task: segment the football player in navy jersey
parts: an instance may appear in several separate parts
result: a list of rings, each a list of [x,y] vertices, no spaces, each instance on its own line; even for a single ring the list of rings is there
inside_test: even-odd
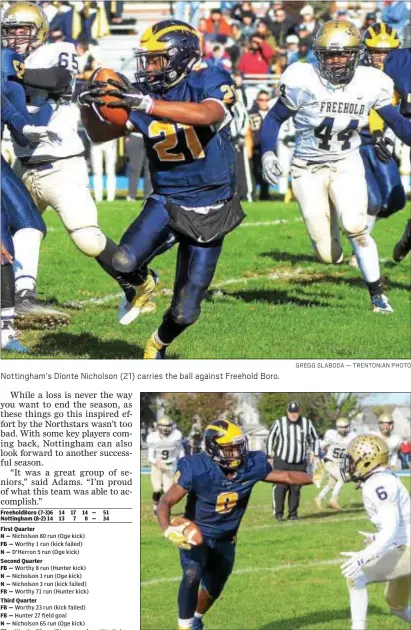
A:
[[[46,226],[38,210],[26,188],[3,157],[1,157],[1,241],[2,245],[1,266],[1,349],[22,353],[28,351],[20,342],[14,327],[15,315],[15,281],[13,268],[14,254],[13,238],[17,235],[21,238],[23,234],[39,243],[46,233]],[[25,94],[22,82],[24,71],[23,58],[13,50],[1,47],[1,135],[6,124],[12,133],[23,144],[33,144],[51,136],[46,126],[50,117],[48,105],[42,108],[32,117],[27,110]],[[36,304],[36,315],[45,321],[57,322],[61,313],[40,304]]]
[[[394,51],[388,55],[384,65],[384,71],[394,82],[395,89],[401,98],[401,113],[406,117],[411,118],[411,48],[402,49]],[[399,262],[411,251],[411,220],[408,220],[404,233],[401,238],[394,247],[393,258],[395,262]]]
[[[140,50],[136,53],[137,63],[136,83],[108,81],[114,89],[107,93],[119,98],[110,107],[124,107],[130,111],[127,127],[131,131],[139,130],[143,133],[149,161],[154,192],[147,200],[141,213],[124,234],[113,260],[114,267],[121,273],[140,275],[133,302],[123,301],[120,323],[130,323],[140,312],[156,285],[157,277],[147,266],[154,257],[178,243],[179,247],[173,298],[160,326],[147,342],[144,355],[146,359],[164,358],[166,346],[199,318],[202,301],[213,278],[225,235],[236,227],[245,216],[235,194],[235,153],[230,141],[229,125],[235,94],[232,78],[225,70],[198,66],[201,58],[199,35],[193,27],[178,20],[165,20],[150,27],[142,34]],[[105,84],[92,81],[79,98],[80,105],[104,104],[101,98]]]
[[[183,574],[178,597],[179,618],[178,623],[179,630],[200,630],[204,627],[202,618],[221,593],[234,565],[236,545],[236,535],[246,510],[253,487],[259,481],[305,485],[312,483],[312,477],[305,473],[273,470],[263,451],[249,451],[246,437],[238,424],[225,420],[216,420],[206,427],[204,435],[204,452],[180,459],[173,486],[160,500],[157,513],[158,520],[165,537],[180,548],[180,558]],[[185,497],[187,498],[184,516],[197,524],[203,536],[203,544],[192,547],[183,532],[184,525],[170,525],[170,509]]]

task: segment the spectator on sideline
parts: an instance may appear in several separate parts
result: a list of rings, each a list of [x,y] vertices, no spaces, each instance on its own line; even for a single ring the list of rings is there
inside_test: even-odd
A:
[[[107,199],[108,202],[114,201],[116,193],[116,170],[117,148],[117,140],[113,140],[106,142],[97,144],[91,143],[90,154],[93,178],[94,193],[96,202],[101,202],[103,199],[103,161],[105,166]]]
[[[259,200],[269,200],[269,185],[263,180],[262,173],[262,166],[261,159],[262,155],[261,148],[261,130],[263,122],[270,108],[270,96],[267,90],[263,89],[258,92],[255,102],[249,111],[249,119],[252,138],[252,165],[254,181],[259,187]],[[256,198],[256,186],[254,186],[254,198]]]
[[[301,21],[299,26],[302,31],[301,26],[304,26],[304,31],[306,32],[313,38],[320,25],[319,24],[315,17],[314,10],[311,5],[305,5],[300,12],[301,17]]]
[[[319,440],[315,429],[311,421],[301,415],[300,406],[297,401],[290,401],[287,406],[287,415],[275,421],[270,430],[267,440],[267,457],[274,457],[274,468],[278,470],[291,470],[305,472],[308,465],[307,456],[310,449],[310,464],[314,463],[315,459],[319,454]],[[301,486],[284,484],[276,484],[273,488],[273,498],[275,517],[276,521],[283,521],[285,501],[288,492],[288,520],[298,520],[298,511]]]
[[[264,41],[258,34],[254,34],[250,39],[249,46],[249,50],[240,57],[238,68],[239,71],[244,74],[257,74],[265,75],[269,73],[271,60],[274,54],[274,50],[267,44]]]
[[[316,57],[310,48],[311,39],[300,39],[297,52],[291,55],[289,62],[290,65],[296,62],[304,62],[314,64],[318,63]]]
[[[285,48],[286,44],[286,39],[288,35],[295,33],[295,28],[294,23],[291,17],[287,16],[286,11],[280,7],[275,10],[274,15],[274,21],[272,22],[270,27],[278,46]]]
[[[206,32],[211,36],[210,39],[212,41],[221,43],[227,39],[231,34],[231,26],[222,15],[221,9],[215,8],[211,10],[209,18],[207,19]]]
[[[403,437],[400,447],[399,451],[399,455],[402,465],[402,469],[407,469],[411,468],[411,442],[407,437]]]
[[[229,54],[231,61],[232,65],[236,66],[239,59],[242,53],[242,48],[245,43],[246,39],[241,31],[240,26],[236,21],[232,25],[232,29],[231,36],[227,43],[226,49]]]
[[[290,62],[290,60],[293,54],[298,52],[298,49],[299,39],[297,35],[293,34],[294,35],[289,35],[286,40],[286,53],[288,62]]]
[[[212,51],[211,56],[205,59],[205,63],[206,63],[208,67],[214,67],[222,70],[231,71],[231,62],[225,50],[223,45],[219,44],[214,44]]]
[[[277,43],[273,34],[269,27],[270,23],[268,19],[261,19],[257,26],[256,31],[273,50],[276,50],[277,46]]]
[[[247,11],[249,12],[244,12],[243,15],[240,25],[241,31],[243,35],[247,38],[249,38],[255,30],[254,25],[254,15],[252,11]]]
[[[76,79],[86,81],[88,81],[95,70],[101,65],[95,58],[89,48],[88,39],[81,35],[76,43],[76,50],[78,57],[78,74],[76,75]]]
[[[405,2],[402,0],[385,0],[381,18],[381,20],[396,30],[400,39],[402,39],[405,27],[409,21],[410,17],[409,13],[410,9],[409,3]]]
[[[243,75],[239,72],[233,72],[232,77],[236,86],[236,90],[237,98],[244,104],[247,109],[248,107],[248,102],[246,89],[244,85]]]
[[[243,20],[244,13],[252,13],[252,22],[255,22],[256,16],[253,10],[252,2],[242,2],[240,3],[236,3],[231,12],[231,18],[239,22]]]
[[[364,22],[360,30],[361,34],[362,34],[371,26],[375,23],[377,22],[377,14],[374,12],[368,12],[365,16]],[[347,19],[345,15],[343,19]]]
[[[107,19],[110,24],[122,24],[122,17],[124,6],[124,1],[110,1],[105,0],[104,3]]]
[[[128,190],[127,201],[135,201],[139,181],[142,170],[144,169],[144,199],[148,198],[152,192],[151,179],[150,180],[149,164],[142,134],[137,132],[134,132],[125,137],[125,152],[128,163],[127,174],[128,172]]]

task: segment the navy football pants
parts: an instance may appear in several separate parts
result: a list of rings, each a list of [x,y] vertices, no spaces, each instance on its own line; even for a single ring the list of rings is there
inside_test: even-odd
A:
[[[360,153],[364,163],[368,193],[368,214],[372,216],[387,217],[404,207],[406,202],[406,198],[399,171],[397,164],[393,158],[387,163],[381,162],[376,155],[373,145],[369,144],[360,146]]]
[[[46,226],[26,187],[15,174],[8,163],[2,156],[1,161],[1,240],[11,255],[14,255],[12,236],[18,231],[25,228],[32,228],[40,231],[46,235]]]
[[[230,541],[223,541],[204,537],[204,543],[189,550],[180,550],[180,560],[183,572],[183,577],[180,585],[178,598],[179,614],[179,619],[191,619],[194,615],[196,609],[198,592],[200,583],[214,599],[219,597],[234,566],[236,546],[234,538]]]
[[[177,263],[173,296],[170,308],[166,312],[159,330],[159,338],[165,343],[170,343],[184,330],[198,319],[201,311],[201,303],[213,278],[222,247],[222,239],[209,244],[200,244],[182,235],[176,233],[169,227],[170,220],[166,207],[166,197],[154,193],[147,200],[141,213],[125,232],[120,242],[120,256],[115,256],[113,263],[115,268],[122,273],[132,273],[138,270],[144,273],[152,259],[178,243]]]

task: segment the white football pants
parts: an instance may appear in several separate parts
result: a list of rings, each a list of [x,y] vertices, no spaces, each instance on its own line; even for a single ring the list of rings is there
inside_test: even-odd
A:
[[[99,144],[92,144],[90,153],[93,175],[94,188],[95,198],[98,203],[103,200],[103,159],[105,163],[105,170],[107,178],[107,201],[114,201],[116,192],[116,173],[117,141],[115,140]]]
[[[152,464],[151,471],[151,481],[153,492],[161,492],[162,489],[165,494],[173,483],[173,478],[174,474],[172,468],[166,468],[161,470]]]
[[[91,195],[86,161],[84,157],[77,156],[37,165],[22,164],[18,159],[13,168],[26,186],[41,213],[49,206],[56,211],[75,244],[82,252],[91,257],[96,257],[103,251],[107,239],[98,226],[98,217],[96,205]]]
[[[368,201],[365,174],[362,160],[358,152],[354,152],[347,157],[339,161],[308,165],[306,161],[294,157],[291,168],[293,192],[299,204],[302,216],[312,243],[313,249],[320,260],[327,263],[337,263],[343,261],[343,252],[340,241],[339,224],[349,238],[360,236],[367,231],[367,205]]]

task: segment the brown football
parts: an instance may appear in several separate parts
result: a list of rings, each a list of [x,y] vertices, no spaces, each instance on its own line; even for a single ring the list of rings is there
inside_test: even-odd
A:
[[[171,519],[171,525],[174,526],[182,525],[186,525],[183,531],[184,535],[187,537],[188,541],[191,545],[196,546],[203,544],[203,537],[201,531],[195,523],[188,519],[180,516],[176,516]]]
[[[124,127],[129,117],[129,112],[124,108],[111,109],[106,106],[100,106],[99,110],[101,114],[106,121],[118,126]],[[93,76],[93,81],[100,81],[106,84],[110,78],[123,84],[124,83],[120,76],[114,70],[103,68],[99,68]],[[105,95],[100,98],[107,103],[118,101],[119,99],[113,96]],[[116,88],[107,84],[107,90],[115,90]]]

